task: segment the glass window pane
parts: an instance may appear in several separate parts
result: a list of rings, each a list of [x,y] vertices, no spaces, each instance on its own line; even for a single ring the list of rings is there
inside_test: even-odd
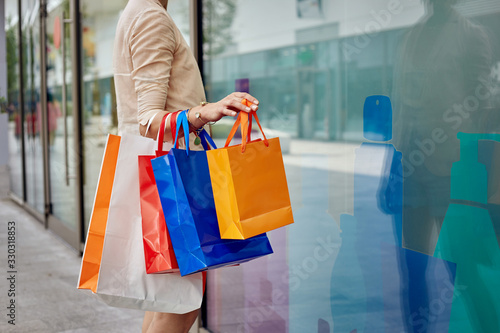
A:
[[[83,90],[82,94],[83,106],[84,164],[84,187],[85,223],[89,222],[103,154],[108,133],[117,134],[116,100],[113,76],[112,58],[115,30],[121,12],[127,4],[127,0],[111,1],[89,0],[81,0],[81,9],[83,16]],[[189,1],[169,1],[168,11],[189,43]]]
[[[25,146],[26,180],[27,202],[40,213],[44,213],[44,190],[43,167],[43,153],[41,135],[41,102],[40,95],[41,87],[40,30],[39,3],[33,0],[23,0],[21,4],[22,8],[22,39],[23,65],[24,107],[24,120]]]
[[[21,131],[22,123],[20,105],[20,82],[19,69],[20,65],[19,54],[19,49],[20,43],[18,31],[19,22],[18,7],[17,1],[13,0],[9,0],[5,2],[5,23],[6,45],[7,67],[7,83],[6,106],[8,117],[9,128],[8,132],[9,152],[9,166],[11,191],[20,198],[23,198],[22,154],[21,145]]]
[[[123,0],[106,2],[94,0],[83,0],[80,7],[83,18],[82,24],[83,62],[82,116],[84,161],[84,206],[86,230],[89,222],[102,158],[108,133],[117,134],[116,100],[113,83],[113,77],[112,56],[115,30],[121,10],[125,7],[127,1]]]
[[[210,271],[208,277],[208,328],[214,332],[333,332],[499,331],[500,292],[496,291],[500,275],[500,217],[498,187],[500,86],[500,1],[479,2],[470,0],[334,1],[325,0],[265,1],[221,1],[203,0],[204,77],[208,100],[214,102],[233,92],[237,79],[250,79],[250,93],[261,101],[258,113],[267,135],[280,137],[295,221],[293,225],[268,233],[275,254],[237,266]],[[212,128],[215,138],[223,142],[233,121],[225,118]]]
[[[75,193],[76,175],[73,133],[74,120],[73,116],[72,89],[72,81],[71,70],[72,62],[70,46],[70,24],[63,22],[69,18],[69,1],[49,0],[47,4],[46,30],[47,38],[46,72],[47,86],[47,106],[49,157],[50,176],[49,180],[51,207],[51,214],[72,230],[77,230],[76,220],[77,206]],[[66,100],[62,96],[65,88]],[[65,78],[65,87],[63,78]]]

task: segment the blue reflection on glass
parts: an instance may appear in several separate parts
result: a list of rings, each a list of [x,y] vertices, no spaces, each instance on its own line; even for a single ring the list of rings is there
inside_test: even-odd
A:
[[[382,316],[384,296],[382,292],[382,266],[381,243],[401,246],[402,202],[401,161],[402,157],[400,152],[396,151],[392,144],[378,142],[362,143],[362,145],[356,152],[354,183],[354,216],[358,223],[357,241],[359,262],[364,275],[367,302],[365,327],[370,327],[378,331],[383,331],[384,325],[384,317]],[[392,109],[390,99],[386,96],[370,96],[365,101],[363,113],[364,117],[364,134],[366,138],[374,140],[384,141],[392,137]]]
[[[356,330],[360,332],[425,332],[446,331],[450,316],[451,303],[441,299],[442,295],[453,295],[455,264],[417,252],[402,248],[402,155],[390,144],[379,142],[365,142],[356,151],[354,174],[354,216],[345,215],[341,216],[342,244],[332,275],[332,315],[334,319],[334,332],[349,332]],[[365,138],[374,140],[385,141],[391,138],[392,124],[392,108],[389,98],[384,96],[371,96],[365,100],[364,115]],[[432,308],[439,305],[439,310]]]
[[[456,268],[456,264],[440,259],[431,257],[427,255],[400,247],[383,243],[381,249],[383,279],[383,295],[385,328],[385,332],[448,332],[454,289],[454,283]]]
[[[392,106],[389,97],[381,95],[374,95],[366,98],[365,101],[363,113],[363,134],[365,138],[369,140],[382,142],[390,140],[392,137]]]
[[[365,288],[364,273],[359,264],[358,259],[356,235],[358,229],[356,219],[352,215],[342,214],[340,223],[342,244],[332,272],[331,289],[331,305],[332,315],[334,322],[334,332],[350,332],[356,329],[360,332],[364,332],[367,308],[367,296]]]
[[[330,333],[330,326],[328,322],[322,319],[318,319],[318,333]]]

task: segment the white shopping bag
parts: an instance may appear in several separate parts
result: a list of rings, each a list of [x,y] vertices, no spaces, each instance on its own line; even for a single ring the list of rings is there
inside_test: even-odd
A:
[[[161,274],[147,274],[145,268],[140,207],[140,200],[137,156],[151,154],[155,148],[155,141],[147,138],[126,134],[120,137],[109,134],[102,165],[81,268],[78,288],[91,290],[102,298],[109,305],[157,312],[186,313],[199,308],[203,297],[203,283],[201,273],[183,277],[179,273]]]

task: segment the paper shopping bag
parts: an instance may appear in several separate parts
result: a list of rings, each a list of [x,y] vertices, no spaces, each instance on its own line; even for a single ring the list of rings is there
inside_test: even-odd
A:
[[[87,236],[78,285],[78,289],[90,289],[110,305],[158,312],[187,313],[200,307],[203,294],[201,273],[183,278],[179,273],[161,274],[146,274],[142,234],[137,156],[147,154],[153,151],[155,144],[154,140],[138,136],[130,135],[117,136],[109,134],[106,146]]]
[[[168,155],[153,159],[152,163],[166,221],[181,274],[185,275],[201,271],[244,262],[272,253],[269,241],[265,233],[247,240],[221,240],[219,231],[206,155],[206,151],[189,151],[189,142],[185,150],[172,148]],[[184,133],[188,133],[189,129],[185,113],[181,113],[178,118],[177,133],[179,135],[181,123]],[[201,132],[202,143],[206,140],[211,140],[206,133]]]
[[[157,273],[168,273],[178,271],[178,266],[167,229],[161,204],[157,189],[151,164],[151,160],[156,157],[166,155],[169,151],[164,149],[164,145],[163,141],[166,118],[170,118],[170,126],[173,138],[172,143],[175,138],[175,127],[177,112],[173,113],[165,114],[161,123],[157,141],[158,145],[155,155],[143,155],[138,157],[139,169],[140,196],[142,225],[142,231],[146,271],[148,274]]]
[[[266,139],[255,111],[250,114],[241,111],[226,142],[225,147],[207,152],[207,157],[212,184],[215,204],[221,237],[225,239],[245,239],[294,223],[279,138]],[[253,115],[263,135],[263,140],[249,141],[251,121]],[[241,122],[243,144],[229,147],[230,142]]]

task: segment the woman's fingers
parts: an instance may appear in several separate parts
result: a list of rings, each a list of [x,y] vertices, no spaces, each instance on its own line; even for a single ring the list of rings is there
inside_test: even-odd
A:
[[[207,114],[204,117],[210,121],[215,121],[219,120],[222,116],[235,116],[239,112],[249,112],[258,110],[258,100],[251,95],[247,93],[238,92],[234,92],[218,102],[206,107]],[[241,102],[245,99],[249,101],[253,104],[249,107]]]
[[[226,108],[224,110],[223,108],[222,114],[225,116],[236,116],[237,114],[238,113],[234,111]]]
[[[258,109],[258,105],[254,103],[253,103],[249,106],[246,105],[241,102],[245,99],[246,99],[251,102],[253,100],[257,101],[258,102],[255,98],[250,95],[246,93],[240,93],[236,92],[226,97],[226,101],[227,101],[226,107],[229,107],[236,110],[237,111],[242,111],[246,112],[257,111]]]
[[[225,101],[225,103],[224,103],[227,109],[228,108],[237,111],[241,111],[248,112],[255,111],[259,108],[258,107],[257,105],[253,105],[250,107],[244,104],[242,104],[240,99],[232,98],[230,99]]]
[[[234,95],[238,100],[239,98],[240,104],[243,99],[246,99],[252,103],[258,105],[259,103],[259,102],[256,98],[251,95],[247,93],[239,92],[235,92],[231,95]]]

